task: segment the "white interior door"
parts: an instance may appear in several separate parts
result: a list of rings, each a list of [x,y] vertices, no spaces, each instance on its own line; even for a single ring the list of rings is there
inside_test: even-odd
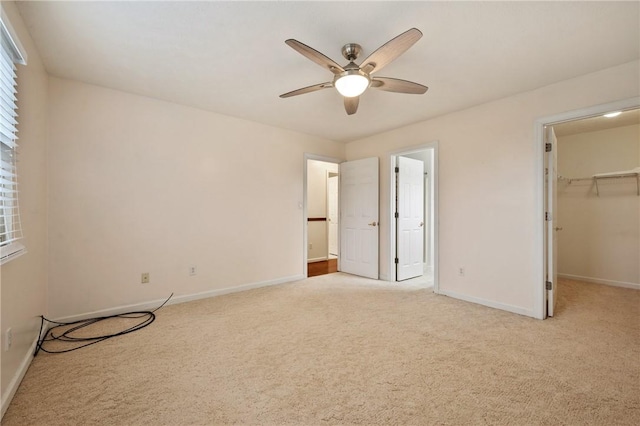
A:
[[[360,160],[345,162],[340,164],[340,252],[340,271],[370,278],[378,279],[379,201],[379,185],[378,158],[367,158]]]
[[[328,231],[328,247],[329,255],[338,256],[338,228],[339,224],[338,205],[338,193],[339,179],[338,174],[334,176],[328,176],[327,181],[327,209]]]
[[[416,277],[424,275],[424,165],[423,161],[404,157],[398,157],[397,190],[397,253],[396,276],[398,281]]]
[[[553,316],[558,297],[557,262],[558,255],[557,246],[557,232],[556,230],[557,218],[557,140],[553,129],[550,125],[547,129],[546,142],[548,147],[545,158],[546,174],[546,192],[547,190],[546,204],[547,246],[547,269],[546,273],[547,289],[547,316]]]

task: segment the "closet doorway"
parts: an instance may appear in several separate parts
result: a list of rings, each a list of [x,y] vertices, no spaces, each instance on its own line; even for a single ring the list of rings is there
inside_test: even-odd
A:
[[[306,201],[307,215],[307,276],[310,277],[338,272],[339,248],[339,165],[336,161],[329,161],[320,157],[308,157],[306,161],[306,191],[307,197]]]
[[[640,256],[640,209],[640,111],[636,100],[629,100],[576,112],[539,121],[544,127],[544,142],[543,146],[544,206],[544,276],[541,318],[561,313],[571,298],[558,304],[559,295],[563,294],[563,285],[568,286],[575,292],[588,283],[640,289],[640,266],[637,261]]]

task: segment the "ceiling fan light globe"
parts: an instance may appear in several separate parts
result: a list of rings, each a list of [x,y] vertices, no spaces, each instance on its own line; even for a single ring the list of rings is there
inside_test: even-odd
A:
[[[356,97],[361,95],[368,87],[370,83],[370,79],[363,75],[359,73],[354,73],[341,76],[336,80],[334,84],[336,88],[341,95],[345,97]]]

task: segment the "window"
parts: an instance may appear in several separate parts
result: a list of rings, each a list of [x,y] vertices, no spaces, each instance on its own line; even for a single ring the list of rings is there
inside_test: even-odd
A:
[[[18,199],[17,146],[17,100],[16,63],[26,64],[26,58],[14,32],[3,11],[0,22],[1,43],[0,50],[0,265],[26,252],[25,248],[19,241],[22,237],[22,232]]]

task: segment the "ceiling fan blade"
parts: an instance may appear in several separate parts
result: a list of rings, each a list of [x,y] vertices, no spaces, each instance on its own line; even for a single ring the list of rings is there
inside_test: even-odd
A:
[[[428,87],[414,82],[399,79],[384,77],[376,77],[372,79],[370,87],[380,90],[408,94],[424,94],[428,89]]]
[[[333,87],[333,84],[330,82],[322,83],[306,87],[289,92],[286,93],[279,96],[281,98],[286,98],[299,95],[308,93],[324,89]]]
[[[364,60],[360,67],[362,71],[368,74],[378,71],[398,57],[407,50],[422,37],[422,32],[415,28],[412,28],[389,41],[375,51]]]
[[[352,115],[356,113],[358,108],[359,102],[359,97],[357,96],[355,97],[344,97],[344,103],[345,109],[348,115]]]
[[[294,39],[287,39],[285,43],[309,59],[315,62],[324,68],[328,69],[331,73],[338,74],[344,72],[344,69],[338,64],[334,61],[323,54],[312,48]]]

